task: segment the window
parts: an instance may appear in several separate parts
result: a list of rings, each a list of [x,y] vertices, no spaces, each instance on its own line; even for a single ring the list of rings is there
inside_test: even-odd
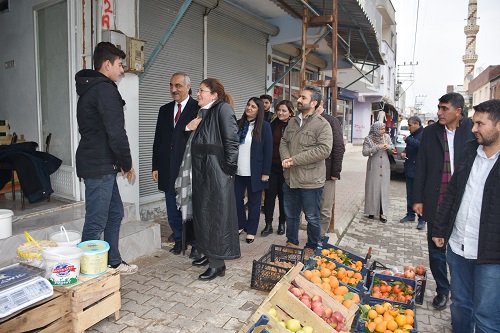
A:
[[[275,106],[281,101],[285,99],[290,100],[295,104],[297,99],[298,94],[300,89],[300,69],[293,68],[283,79],[274,86],[273,93],[273,105]],[[273,61],[272,78],[274,82],[282,76],[289,67],[289,65],[277,61]],[[306,80],[312,80],[317,75],[310,71],[306,71]]]

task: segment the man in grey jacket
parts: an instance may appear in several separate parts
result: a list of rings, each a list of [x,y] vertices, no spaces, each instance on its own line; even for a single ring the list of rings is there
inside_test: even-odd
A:
[[[312,255],[319,241],[321,232],[320,203],[321,196],[325,182],[326,167],[325,160],[331,153],[333,137],[331,127],[327,120],[316,112],[322,98],[321,90],[314,86],[305,86],[300,93],[297,104],[298,116],[291,119],[280,142],[280,154],[284,171],[285,183],[283,187],[284,199],[284,205],[287,227],[286,233],[287,241],[287,246],[298,247],[299,243],[298,236],[300,221],[300,213],[303,209],[308,224],[307,229],[308,240],[304,248],[306,259]]]

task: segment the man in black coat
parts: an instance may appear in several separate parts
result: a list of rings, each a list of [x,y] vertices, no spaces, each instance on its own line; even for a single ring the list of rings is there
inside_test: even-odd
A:
[[[415,213],[412,207],[412,201],[413,183],[416,171],[416,160],[423,132],[422,122],[420,118],[416,116],[413,116],[408,119],[408,125],[410,132],[410,136],[403,135],[403,139],[406,143],[406,147],[400,157],[405,160],[404,165],[406,182],[407,200],[407,213],[399,222],[404,222],[415,221]],[[421,230],[425,228],[425,221],[419,215],[417,229]]]
[[[93,240],[99,240],[102,233],[104,233],[104,239],[110,246],[108,254],[108,264],[122,274],[132,274],[138,271],[137,265],[130,265],[122,260],[119,250],[119,235],[121,222],[124,215],[124,210],[116,179],[117,173],[121,172],[131,183],[135,176],[125,124],[123,107],[125,104],[118,90],[116,83],[124,73],[123,62],[126,54],[110,42],[100,42],[94,50],[94,70],[84,69],[78,72],[75,77],[77,94],[79,95],[77,110],[77,120],[81,138],[76,153],[76,161],[77,177],[84,179],[86,208],[85,221],[82,233],[82,241]]]
[[[186,146],[187,141],[191,132],[187,127],[190,121],[196,118],[199,107],[197,101],[188,95],[191,87],[190,82],[190,78],[184,73],[176,73],[172,75],[170,82],[170,91],[173,101],[164,105],[160,108],[157,121],[153,146],[152,163],[152,177],[158,184],[158,189],[165,192],[168,221],[173,233],[175,244],[170,251],[176,255],[182,253],[182,216],[176,205],[176,193],[174,187]],[[197,253],[197,249],[193,245],[190,257],[197,259],[201,256]]]
[[[498,302],[500,295],[497,280],[500,270],[500,161],[498,157],[500,153],[500,100],[490,100],[474,106],[475,112],[473,118],[474,126],[472,130],[477,139],[467,143],[460,165],[453,176],[438,210],[432,233],[432,239],[437,247],[442,248],[447,244],[447,261],[450,268],[451,284],[451,318],[454,332],[499,332],[500,320],[498,313]]]
[[[433,306],[440,311],[446,307],[450,286],[447,275],[446,254],[445,248],[437,248],[431,238],[431,233],[437,209],[453,171],[461,160],[466,142],[474,138],[472,131],[472,122],[463,113],[464,99],[460,93],[449,93],[442,96],[439,100],[437,116],[439,121],[425,128],[417,157],[416,170],[413,186],[413,210],[427,222],[427,236],[430,268],[437,285],[437,295],[433,301]]]

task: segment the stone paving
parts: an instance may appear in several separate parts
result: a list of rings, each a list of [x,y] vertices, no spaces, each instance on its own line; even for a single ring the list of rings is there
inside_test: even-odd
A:
[[[90,328],[87,332],[103,333],[122,332],[147,332],[184,333],[199,332],[222,333],[237,332],[261,303],[268,293],[250,289],[252,262],[262,256],[272,244],[284,245],[286,237],[275,234],[264,237],[259,236],[264,223],[262,214],[261,226],[254,243],[248,244],[244,241],[245,235],[240,236],[242,258],[226,262],[227,270],[225,276],[208,282],[200,282],[196,277],[206,269],[191,267],[191,260],[186,256],[176,256],[169,253],[167,247],[150,256],[142,258],[136,262],[141,267],[137,274],[122,277],[122,308],[118,322],[111,316]],[[428,267],[427,248],[425,232],[416,230],[416,223],[400,223],[399,219],[404,215],[406,208],[404,178],[396,177],[391,182],[390,210],[387,223],[383,224],[376,220],[370,220],[363,214],[364,186],[366,159],[361,155],[359,147],[353,147],[346,152],[341,179],[337,184],[335,213],[336,219],[335,227],[341,229],[330,235],[333,243],[337,236],[342,236],[338,245],[359,255],[364,256],[371,245],[373,259],[389,265],[400,266],[407,264],[422,264]],[[435,284],[429,270],[426,292],[423,305],[417,305],[417,314],[418,332],[446,333],[451,332],[449,307],[442,311],[434,310],[431,303],[434,296]],[[299,240],[303,246],[306,240],[306,232],[301,230]]]

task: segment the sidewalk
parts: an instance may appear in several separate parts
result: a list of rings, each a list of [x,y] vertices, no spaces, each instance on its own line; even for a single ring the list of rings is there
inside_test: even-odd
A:
[[[136,262],[140,268],[139,273],[122,277],[122,303],[121,318],[115,322],[112,316],[93,326],[88,332],[104,333],[113,332],[153,332],[178,333],[199,332],[222,333],[237,332],[265,298],[268,293],[250,289],[252,262],[262,256],[272,244],[285,244],[285,237],[274,234],[261,238],[260,233],[264,223],[262,221],[254,243],[248,244],[244,241],[245,235],[240,236],[242,258],[226,262],[227,270],[224,278],[217,278],[209,282],[202,282],[196,279],[205,269],[191,266],[191,260],[186,256],[176,256],[169,253],[167,247]],[[336,189],[335,226],[337,230],[329,243],[335,243],[334,239],[338,236],[342,236],[339,246],[364,256],[372,245],[372,259],[391,265],[417,264],[421,263],[428,267],[426,238],[425,233],[417,231],[414,224],[402,224],[398,221],[404,214],[406,208],[405,184],[401,177],[391,182],[391,200],[388,224],[383,224],[375,220],[369,220],[363,215],[364,187],[366,160],[361,154],[361,146],[348,147],[345,155],[341,177]],[[449,308],[441,312],[433,309],[431,304],[434,294],[435,284],[429,271],[427,287],[423,306],[417,306],[418,332],[451,332]],[[299,236],[300,243],[304,246],[306,239],[306,232],[301,230]],[[165,219],[157,222],[165,224]]]

